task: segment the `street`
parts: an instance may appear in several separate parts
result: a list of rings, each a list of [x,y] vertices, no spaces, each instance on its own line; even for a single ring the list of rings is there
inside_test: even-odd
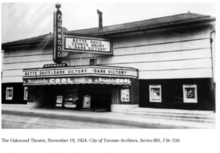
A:
[[[123,125],[107,124],[101,123],[87,122],[71,120],[56,119],[41,117],[33,117],[17,115],[2,114],[2,129],[137,129],[144,128],[142,127],[138,127]]]
[[[122,113],[106,112],[99,112],[89,111],[83,110],[79,111],[71,109],[66,109],[32,108],[25,105],[10,105],[2,104],[2,128],[5,129],[175,129],[198,128],[215,128],[215,113],[205,111],[200,113],[200,117],[197,113],[196,119],[194,117],[196,114],[187,120],[183,120],[187,118],[177,118],[174,114],[168,118],[164,117],[164,113],[166,114],[166,111],[159,116],[154,116],[129,114]],[[178,111],[179,113],[175,114],[182,117],[181,114],[186,114],[191,112],[182,111]],[[153,111],[152,109],[143,109],[139,108],[141,112],[148,111]],[[154,112],[158,114],[158,110],[154,111]],[[204,117],[208,118],[205,121]],[[172,111],[175,112],[175,110]]]

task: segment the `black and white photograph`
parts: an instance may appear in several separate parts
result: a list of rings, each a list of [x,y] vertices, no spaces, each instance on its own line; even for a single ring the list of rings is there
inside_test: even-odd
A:
[[[180,144],[184,146],[191,145],[193,153],[200,146],[199,152],[218,153],[213,146],[209,151],[208,146],[202,145],[209,141],[218,128],[217,121],[216,63],[217,59],[216,55],[217,2],[146,2],[142,1],[82,2],[43,2],[1,2],[1,48],[2,52],[1,63],[1,134],[1,142],[6,149],[7,144],[19,144],[24,145],[28,143],[33,147],[48,144],[53,144],[56,153],[64,152],[58,145],[70,147],[76,145],[75,152],[82,153],[94,149],[96,143],[100,146],[107,146],[111,150],[105,149],[101,153],[113,152],[114,146],[120,145],[118,152],[138,152],[135,148],[144,148],[141,152],[153,152],[157,150],[162,151],[162,147],[156,147],[156,150],[145,150],[149,144],[151,149],[155,145],[162,146],[166,148],[170,145],[176,146]],[[202,141],[201,130],[211,130],[209,134],[203,133],[207,140]],[[12,153],[16,149],[12,147],[7,151],[2,153]],[[175,147],[164,153],[171,153],[176,152]],[[215,146],[216,135],[212,141]],[[39,148],[32,153],[39,152]],[[179,149],[180,153],[186,151]],[[81,146],[83,144],[91,147]]]

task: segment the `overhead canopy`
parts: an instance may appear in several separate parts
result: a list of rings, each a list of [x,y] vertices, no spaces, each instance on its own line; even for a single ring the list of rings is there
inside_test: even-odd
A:
[[[116,67],[96,66],[81,66],[79,67],[70,67],[48,68],[23,69],[24,74],[23,75],[23,79],[24,85],[53,85],[72,84],[102,84],[123,85],[131,85],[131,79],[137,79],[138,77],[138,73],[137,69],[120,67]]]

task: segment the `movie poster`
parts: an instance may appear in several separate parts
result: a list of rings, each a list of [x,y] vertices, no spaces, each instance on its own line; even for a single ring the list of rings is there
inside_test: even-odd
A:
[[[161,85],[150,85],[149,88],[150,94],[149,92],[150,98],[150,102],[162,102],[161,93],[162,95],[161,90]]]
[[[130,102],[130,93],[129,89],[121,89],[121,102]]]
[[[62,95],[58,95],[57,98],[57,99],[56,103],[60,103],[60,105],[63,101],[63,96]]]
[[[24,87],[24,100],[28,100],[28,87]]]
[[[197,103],[198,102],[197,95],[197,86],[195,85],[183,85],[183,90],[184,102],[187,103]]]
[[[85,97],[84,95],[83,104],[83,108],[90,108],[91,106],[91,96],[87,95]]]
[[[13,87],[7,87],[6,90],[6,100],[13,100]]]

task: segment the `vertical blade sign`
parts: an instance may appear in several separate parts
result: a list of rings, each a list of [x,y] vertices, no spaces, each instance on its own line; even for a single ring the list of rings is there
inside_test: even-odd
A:
[[[58,7],[57,11],[54,12],[54,53],[53,57],[54,57],[53,59],[55,63],[59,64],[61,63],[62,53],[62,38],[63,34],[62,27],[62,14],[60,10],[59,9]]]

